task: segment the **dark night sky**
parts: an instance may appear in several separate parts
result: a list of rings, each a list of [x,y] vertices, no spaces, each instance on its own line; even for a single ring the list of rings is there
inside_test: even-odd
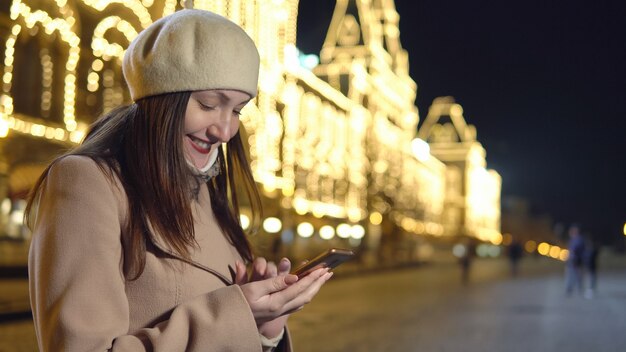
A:
[[[410,74],[418,86],[416,103],[423,121],[433,98],[450,94],[462,105],[467,122],[476,126],[479,140],[487,150],[487,167],[496,169],[503,177],[502,197],[517,196],[528,199],[537,214],[546,214],[564,225],[578,221],[586,231],[612,241],[620,237],[626,217],[626,54],[626,2],[619,0],[504,1],[488,0],[396,0],[396,8],[400,16],[400,37],[403,47],[409,52]],[[305,53],[319,53],[331,18],[335,0],[300,0],[297,46]]]

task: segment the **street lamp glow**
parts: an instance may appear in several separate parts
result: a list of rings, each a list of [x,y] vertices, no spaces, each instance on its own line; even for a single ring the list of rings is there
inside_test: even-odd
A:
[[[3,138],[8,136],[9,130],[9,126],[7,121],[5,121],[0,115],[0,138]]]
[[[312,236],[314,232],[314,229],[313,225],[307,222],[303,222],[298,225],[296,230],[299,236],[304,238],[308,238]]]
[[[566,249],[561,249],[559,256],[559,259],[562,261],[566,261],[568,259],[569,255],[569,251]]]
[[[355,239],[359,239],[363,238],[365,233],[365,229],[361,225],[357,224],[352,226],[351,237]]]
[[[494,233],[491,239],[491,243],[495,244],[493,245],[498,245],[502,244],[503,240],[503,236],[499,233],[495,232],[497,233]]]
[[[626,224],[625,222],[623,230],[624,236],[626,236]]]
[[[240,217],[240,221],[241,225],[244,230],[247,230],[250,224],[250,220],[248,216],[244,214],[241,214]]]
[[[529,253],[530,253],[534,252],[537,247],[537,245],[535,241],[530,240],[525,243],[525,250]]]
[[[550,249],[551,246],[547,243],[545,242],[543,242],[539,244],[537,249],[538,251],[541,255],[546,255],[549,253]]]
[[[319,232],[322,239],[329,240],[333,238],[335,234],[335,231],[333,227],[329,225],[325,225],[320,228]]]
[[[269,217],[264,220],[263,224],[263,228],[266,232],[271,233],[276,233],[280,231],[282,227],[282,223],[281,220],[275,217]]]
[[[465,256],[466,252],[466,247],[462,244],[455,244],[453,247],[452,251],[454,256],[458,258],[461,258]],[[478,254],[481,255],[482,251],[477,249]],[[479,246],[479,248],[484,248],[480,246]]]
[[[550,248],[549,255],[549,256],[555,259],[558,259],[560,255],[561,251],[561,248],[557,246],[553,246]]]
[[[338,224],[336,232],[338,237],[343,238],[349,238],[351,234],[351,226],[345,223]]]
[[[488,247],[487,251],[488,255],[495,258],[498,257],[501,253],[501,249],[499,246],[495,245],[488,245]]]
[[[370,221],[373,225],[380,225],[382,222],[382,214],[378,212],[375,211],[371,213],[369,217]]]

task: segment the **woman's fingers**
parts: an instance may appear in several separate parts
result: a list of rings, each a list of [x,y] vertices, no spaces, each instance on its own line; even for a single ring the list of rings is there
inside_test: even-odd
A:
[[[284,312],[298,306],[308,303],[326,280],[317,281],[324,276],[328,271],[328,269],[318,269],[290,286],[276,292],[272,293],[270,298],[272,310]],[[285,277],[293,276],[298,277],[294,275],[286,275]],[[309,289],[313,286],[312,290]]]
[[[235,266],[235,284],[240,285],[247,283],[247,273],[245,265],[241,262],[240,261],[236,261]]]
[[[254,259],[252,266],[252,272],[250,281],[256,281],[263,280],[265,277],[267,266],[267,262],[265,258],[261,257],[258,257]]]
[[[255,318],[258,324],[262,324],[298,310],[311,301],[318,292],[323,284],[333,275],[326,268],[316,270],[302,279],[298,279],[297,275],[286,274],[282,274],[272,278],[258,281],[253,281],[240,287],[249,304]]]
[[[274,277],[278,276],[278,269],[275,263],[273,262],[268,262],[267,264],[266,271],[264,277],[265,279]]]
[[[286,274],[290,272],[291,268],[291,263],[288,258],[283,258],[279,261],[277,269],[279,275],[282,274]]]
[[[271,294],[284,290],[291,285],[298,281],[298,277],[294,275],[281,275],[272,278],[258,281],[252,281],[246,285],[242,286],[242,290],[251,306],[255,304],[263,304],[261,302],[269,301]]]
[[[327,282],[331,278],[333,274],[332,272],[328,272],[327,269],[318,269],[324,273],[314,280],[301,291],[299,293],[296,297],[289,301],[284,304],[283,309],[289,313],[298,310],[302,307],[310,302],[315,296],[319,291],[323,284]]]
[[[290,315],[303,309],[304,307],[304,305],[302,305],[298,307],[293,309],[288,310],[284,315]]]

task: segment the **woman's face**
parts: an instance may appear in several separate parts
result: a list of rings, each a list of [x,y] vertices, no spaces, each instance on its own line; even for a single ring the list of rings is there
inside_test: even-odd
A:
[[[227,142],[238,132],[240,113],[243,108],[251,98],[248,94],[233,90],[207,90],[203,91],[196,91],[191,94],[185,113],[183,142],[186,157],[196,168],[201,169],[207,165],[210,154],[222,144]]]

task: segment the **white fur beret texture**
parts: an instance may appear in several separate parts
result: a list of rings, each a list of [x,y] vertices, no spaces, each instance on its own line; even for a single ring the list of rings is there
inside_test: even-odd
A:
[[[247,93],[253,98],[257,93],[259,65],[260,60],[258,51],[252,39],[238,25],[223,17],[208,11],[193,9],[185,9],[159,19],[144,30],[132,41],[125,53],[122,67],[124,76],[129,88],[133,101],[149,96],[173,92],[215,89],[231,89]]]

